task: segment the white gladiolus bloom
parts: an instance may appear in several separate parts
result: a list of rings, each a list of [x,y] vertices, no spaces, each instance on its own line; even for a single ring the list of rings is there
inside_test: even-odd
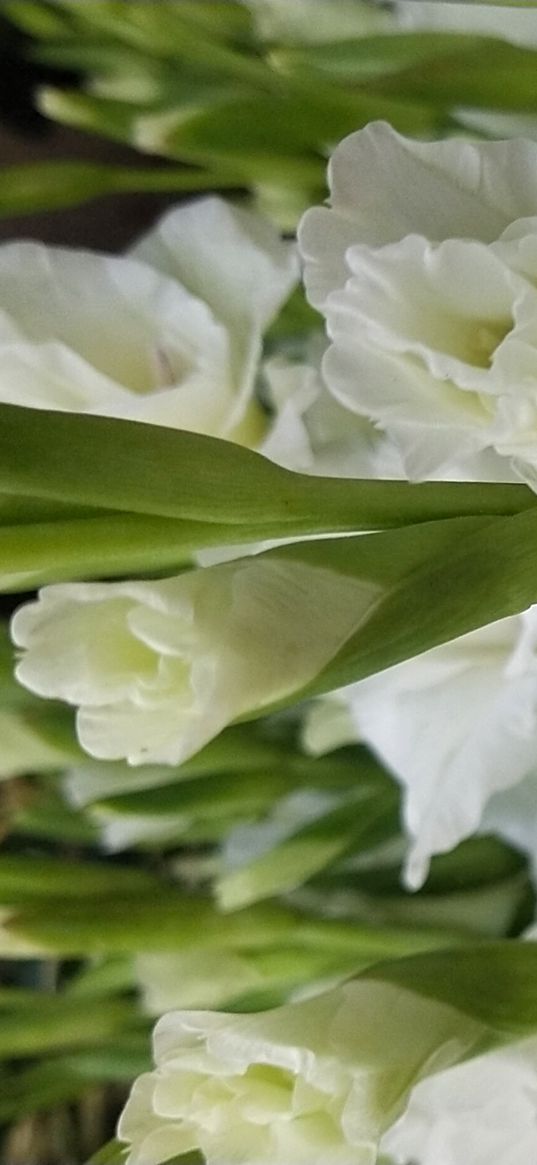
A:
[[[198,1149],[210,1165],[375,1165],[379,1137],[400,1113],[415,1081],[459,1061],[476,1047],[485,1028],[457,1010],[389,984],[363,980],[351,982],[309,1000],[250,1015],[176,1011],[164,1016],[155,1027],[155,1071],[138,1078],[120,1121],[119,1137],[131,1146],[125,1165],[157,1165],[176,1155]]]
[[[211,196],[171,210],[129,254],[121,257],[20,242],[0,247],[0,401],[24,406],[101,414],[164,425],[255,444],[264,431],[263,414],[252,398],[264,331],[289,294],[298,276],[293,248],[281,241],[275,229],[260,217]]]
[[[89,753],[104,760],[126,758],[132,763],[181,763],[236,718],[302,688],[330,660],[381,593],[378,585],[294,560],[278,560],[277,555],[269,560],[249,558],[159,581],[56,585],[43,588],[38,601],[19,608],[12,621],[13,641],[26,650],[15,671],[20,682],[39,695],[59,698],[78,706],[77,726],[80,742]]]
[[[405,787],[405,825],[412,841],[406,873],[409,886],[417,889],[425,879],[431,855],[449,850],[481,827],[489,800],[503,791],[502,803],[508,801],[508,790],[514,790],[534,770],[537,747],[537,606],[527,612],[492,624],[346,688],[314,706],[305,730],[305,744],[311,751],[321,752],[349,740],[351,734],[367,743]],[[495,811],[492,801],[490,827],[500,833],[502,812]],[[512,821],[507,835],[515,839],[516,823]]]
[[[537,1160],[537,1041],[532,1038],[506,1048],[491,1052],[420,1082],[412,1093],[407,1111],[385,1136],[381,1145],[395,1165],[407,1165],[410,1161],[425,1165],[525,1165]]]
[[[399,444],[408,477],[425,479],[466,458],[472,476],[476,456],[488,453],[487,478],[509,478],[513,467],[532,484],[537,478],[537,142],[523,141],[473,143],[465,139],[428,143],[407,140],[381,122],[346,138],[336,149],[330,167],[332,206],[308,211],[301,224],[300,241],[306,264],[306,283],[310,301],[325,313],[331,343],[322,366],[330,390],[343,405],[380,425]]]

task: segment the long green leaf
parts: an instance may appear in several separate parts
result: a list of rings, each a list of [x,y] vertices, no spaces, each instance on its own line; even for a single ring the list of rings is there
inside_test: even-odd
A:
[[[135,3],[115,3],[108,0],[93,0],[88,4],[71,5],[70,0],[53,0],[58,7],[72,12],[74,7],[81,33],[85,34],[90,28],[157,57],[210,65],[214,74],[233,78],[258,87],[272,88],[278,82],[268,65],[259,57],[237,51],[225,43],[231,30],[224,19],[202,20],[191,2],[184,8],[173,0],[159,0],[159,4]]]
[[[234,95],[230,100],[196,110],[179,110],[175,129],[171,130],[166,140],[166,151],[172,157],[204,161],[226,159],[249,174],[253,160],[266,156],[275,160],[279,170],[287,157],[307,157],[309,151],[316,150],[320,153],[342,137],[372,120],[388,119],[403,133],[428,133],[434,128],[436,119],[433,102],[363,91],[332,88],[318,76],[312,79],[301,76],[274,94],[259,93],[253,96]],[[280,132],[285,123],[285,133]]]
[[[216,947],[237,950],[268,946],[287,939],[294,931],[296,924],[295,915],[284,907],[272,906],[255,907],[224,918],[214,910],[209,901],[196,898],[188,898],[177,889],[163,886],[158,893],[111,897],[100,902],[95,899],[83,899],[78,903],[58,898],[51,899],[48,906],[32,904],[19,910],[3,925],[16,936],[35,940],[59,954],[80,955],[175,950],[197,945],[210,951]]]
[[[294,693],[293,699],[332,689],[376,673],[491,622],[520,613],[537,601],[537,513],[531,510],[510,518],[439,523],[355,539],[329,540],[286,547],[268,553],[329,565],[331,556],[335,568],[381,584],[386,589],[361,622],[357,630],[317,678],[301,691]]]
[[[0,403],[0,494],[54,500],[94,507],[205,522],[229,523],[235,534],[241,523],[265,529],[267,537],[298,533],[377,528],[472,514],[511,514],[536,506],[536,496],[525,486],[449,482],[420,484],[313,477],[287,471],[253,452],[227,441],[178,430],[103,417],[28,409]]]
[[[391,962],[382,963],[364,972],[360,977],[390,982],[455,1007],[484,1022],[501,1038],[511,1039],[532,1034],[537,1031],[537,943],[506,940],[502,942],[489,943],[441,951],[434,951]]]
[[[474,49],[461,48],[437,58],[422,61],[419,65],[374,81],[375,92],[406,100],[423,101],[438,106],[471,106],[477,108],[524,112],[537,112],[537,52],[503,41],[482,37]]]
[[[0,1029],[0,1057],[14,1059],[37,1054],[41,1052],[105,1044],[137,1018],[135,1005],[131,1001],[114,999],[93,1001],[87,1007],[81,1007],[78,1000],[65,997],[40,995],[34,1008],[13,1009],[3,1013]]]
[[[167,192],[187,193],[241,186],[241,174],[222,168],[218,171],[201,167],[173,166],[157,169],[121,166],[91,162],[66,160],[54,162],[29,163],[3,167],[0,171],[0,214],[12,216],[79,205],[95,198],[118,193]],[[77,94],[80,103],[88,98]]]
[[[60,37],[64,37],[70,30],[69,14],[53,9],[49,4],[45,4],[39,0],[4,0],[2,12],[5,16],[24,32],[32,37],[46,39]]]
[[[69,861],[64,858],[46,857],[37,857],[25,854],[4,854],[0,855],[0,901],[3,905],[47,900],[53,896],[79,901],[84,898],[94,898],[101,901],[104,897],[127,896],[130,892],[135,896],[143,892],[156,893],[159,888],[159,881],[149,873],[137,868],[102,862]]]
[[[398,794],[394,791],[377,791],[372,797],[355,802],[347,801],[317,821],[304,825],[282,841],[247,863],[224,873],[216,880],[216,891],[219,903],[225,911],[240,908],[251,903],[295,889],[348,852],[359,853],[362,849],[372,847],[398,834]]]
[[[483,42],[483,36],[467,35],[462,32],[444,32],[430,31],[385,33],[378,35],[341,39],[337,41],[281,48],[274,50],[271,54],[271,63],[285,74],[307,75],[310,70],[319,71],[324,77],[329,76],[335,83],[356,84],[373,77],[391,74],[425,61],[430,61],[454,52],[479,49]]]

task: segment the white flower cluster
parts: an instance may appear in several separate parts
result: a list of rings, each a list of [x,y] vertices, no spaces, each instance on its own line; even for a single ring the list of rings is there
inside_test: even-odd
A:
[[[296,255],[265,222],[210,198],[172,212],[125,258],[112,258],[15,243],[0,250],[0,400],[35,407],[99,413],[213,434],[259,448],[273,460],[305,471],[332,475],[537,481],[537,143],[414,142],[377,123],[341,142],[331,162],[332,207],[309,210],[299,231],[308,295],[325,316],[329,342],[321,364],[262,358],[262,335],[297,280]],[[378,594],[355,579],[274,556],[262,566],[248,558],[166,580],[55,586],[15,614],[12,637],[22,650],[17,677],[35,692],[77,705],[80,742],[96,757],[178,764],[230,722],[270,705],[316,677]],[[352,984],[313,1000],[254,1017],[170,1015],[156,1029],[157,1070],[137,1083],[122,1120],[121,1135],[130,1144],[129,1165],[156,1165],[179,1152],[201,1149],[209,1165],[374,1165],[379,1136],[397,1117],[415,1081],[460,1059],[481,1035],[472,1020],[392,989]],[[423,882],[431,855],[449,849],[474,830],[492,828],[535,853],[537,816],[537,607],[355,685],[314,706],[305,730],[308,747],[319,752],[346,738],[366,740],[405,787],[405,821],[412,843],[406,877],[413,888]],[[466,1117],[460,1096],[473,1088],[472,1066],[454,1069],[417,1089],[407,1116],[385,1138],[385,1151],[398,1163],[417,1155],[420,1165],[483,1165],[493,1155],[500,1165],[523,1165],[536,1155],[534,1043],[506,1059],[483,1059],[483,1079],[495,1090],[504,1071],[518,1091],[520,1132],[512,1156],[486,1138],[472,1145],[463,1133]],[[269,422],[254,393],[257,376],[265,377],[276,416]],[[490,1100],[484,1084],[471,1103],[491,1131]]]
[[[335,151],[330,166],[331,208],[316,208],[305,214],[299,235],[305,263],[306,286],[311,302],[324,313],[331,342],[322,367],[330,391],[345,407],[380,424],[399,447],[408,477],[421,480],[438,473],[450,478],[453,463],[463,464],[467,478],[510,479],[514,469],[532,483],[537,470],[537,332],[537,144],[526,141],[478,143],[456,140],[425,144],[403,138],[380,122],[345,139]]]
[[[300,233],[309,297],[324,313],[331,342],[322,364],[328,389],[343,406],[381,426],[401,454],[406,476],[506,480],[518,474],[534,486],[537,480],[537,146],[529,141],[478,143],[458,140],[424,144],[404,139],[385,124],[375,124],[341,142],[330,163],[331,207],[314,209],[305,214]],[[486,824],[528,848],[534,861],[536,799],[526,796],[524,808],[504,794],[500,815],[494,794],[514,787],[537,768],[537,692],[536,607],[524,615],[489,626],[345,690],[312,710],[305,737],[312,751],[321,751],[344,738],[366,740],[405,786],[405,822],[412,841],[407,868],[409,886],[423,883],[431,854],[451,849],[463,838]],[[346,724],[334,719],[336,706],[347,710]]]

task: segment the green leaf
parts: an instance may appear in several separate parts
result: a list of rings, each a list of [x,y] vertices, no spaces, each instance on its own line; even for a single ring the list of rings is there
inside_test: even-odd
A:
[[[390,982],[422,995],[456,1007],[488,1025],[497,1038],[510,1040],[531,1035],[537,1031],[537,943],[506,940],[501,942],[431,952],[392,962],[382,963],[364,972],[360,977]]]
[[[294,699],[339,687],[385,669],[493,621],[524,611],[537,600],[537,513],[531,510],[510,518],[437,523],[353,539],[322,540],[279,548],[268,553],[309,562],[354,574],[361,579],[378,582],[385,590],[363,618],[357,631],[313,682],[293,695]]]
[[[159,880],[147,872],[133,867],[101,862],[72,861],[51,856],[35,857],[25,854],[4,854],[0,855],[0,904],[29,903],[57,896],[63,899],[74,899],[78,902],[83,898],[96,898],[135,895],[145,892],[158,892]]]
[[[2,1081],[0,1100],[0,1121],[4,1122],[17,1120],[31,1113],[48,1110],[59,1104],[71,1102],[87,1093],[89,1084],[129,1083],[139,1074],[151,1068],[150,1040],[146,1031],[140,1034],[116,1033],[110,1045],[75,1053],[47,1058],[11,1073],[7,1079]]]
[[[342,923],[323,920],[308,922],[298,918],[295,932],[284,943],[261,949],[237,951],[215,948],[211,960],[203,949],[197,948],[165,954],[142,955],[137,961],[138,974],[144,994],[144,1007],[150,1014],[157,1015],[174,1008],[219,1009],[238,1011],[254,1011],[277,1005],[289,999],[297,989],[315,985],[319,987],[347,978],[381,958],[402,956],[460,941],[462,936],[432,928],[363,927],[360,923]]]
[[[252,780],[262,780],[265,771],[283,766],[289,775],[289,780],[299,779],[308,782],[311,761],[300,754],[290,753],[285,743],[280,744],[263,731],[265,723],[243,724],[230,727],[188,761],[179,766],[163,765],[147,765],[132,767],[123,762],[92,762],[85,754],[81,755],[82,762],[70,773],[69,788],[73,801],[82,806],[90,804],[94,801],[143,790],[158,788],[195,777],[212,777],[226,780],[229,774],[247,772]],[[353,779],[354,773],[349,767],[349,772],[341,774],[341,784]],[[331,773],[340,766],[334,764],[330,768]]]
[[[436,892],[428,887],[416,894],[405,893],[401,885],[401,865],[385,866],[373,862],[374,853],[370,861],[364,869],[354,868],[352,855],[335,870],[325,870],[298,896],[303,906],[329,913],[334,910],[371,925],[419,928],[433,927],[464,932],[468,938],[501,938],[520,930],[519,919],[524,926],[534,917],[534,897],[527,874],[523,871],[476,886],[469,885]]]
[[[429,107],[418,101],[391,100],[367,93],[332,90],[325,96],[318,83],[296,86],[299,91],[234,97],[229,101],[197,111],[179,111],[176,128],[169,131],[165,146],[171,156],[196,159],[232,159],[234,166],[243,167],[245,175],[252,173],[251,160],[267,156],[275,160],[276,176],[283,168],[282,158],[307,155],[308,150],[323,150],[346,134],[375,119],[389,118],[399,130],[418,133],[431,130],[433,123]],[[285,133],[280,132],[285,123]]]
[[[7,698],[0,706],[0,781],[29,773],[52,772],[80,758],[80,750],[75,740],[71,713],[64,707],[55,703],[49,707],[39,705],[38,701],[11,698],[11,694],[7,692]]]
[[[49,4],[45,4],[36,0],[4,0],[2,15],[7,18],[25,33],[32,37],[47,39],[65,36],[69,32],[70,26],[69,16],[53,9]]]
[[[12,216],[79,205],[92,199],[118,193],[169,192],[185,193],[240,186],[240,175],[186,166],[149,169],[81,161],[58,161],[5,166],[0,170],[0,214]],[[77,118],[69,123],[106,133],[106,124]],[[122,138],[130,134],[117,131],[117,136]],[[62,103],[68,99],[62,94]]]
[[[67,844],[84,845],[92,845],[98,841],[98,832],[94,824],[83,814],[69,807],[52,785],[48,788],[42,777],[40,783],[34,783],[31,793],[31,799],[13,814],[11,825],[12,833],[18,836],[43,839],[49,841],[58,842],[63,846]]]
[[[535,495],[524,485],[427,482],[417,485],[399,481],[375,481],[312,477],[285,470],[252,451],[223,440],[188,432],[110,418],[30,409],[0,403],[0,495],[55,500],[79,505],[202,522],[229,523],[234,541],[241,523],[260,531],[264,526],[266,538],[289,534],[375,528],[470,514],[510,514],[536,506]]]
[[[526,860],[522,854],[508,846],[498,838],[491,836],[477,836],[460,843],[455,849],[443,854],[437,854],[432,860],[427,882],[420,893],[434,895],[477,888],[522,872],[526,867]]]
[[[208,900],[187,897],[177,889],[162,885],[157,897],[154,893],[127,897],[118,895],[102,901],[84,899],[77,903],[56,898],[50,900],[48,905],[31,905],[20,909],[4,924],[7,931],[17,937],[34,940],[60,955],[93,955],[181,949],[191,946],[201,946],[209,951],[216,947],[234,949],[264,947],[286,939],[295,927],[295,915],[284,907],[264,905],[224,917],[215,911]]]
[[[138,110],[132,103],[75,89],[61,89],[50,86],[44,86],[38,91],[36,103],[40,112],[50,118],[63,124],[109,137],[116,141],[127,142],[132,139],[134,125]]]
[[[377,92],[406,100],[426,101],[439,106],[470,106],[476,108],[529,112],[537,111],[537,85],[536,80],[537,52],[506,42],[482,36],[474,48],[468,49],[462,47],[433,60],[422,61],[420,65],[374,81],[374,87]]]
[[[128,514],[106,514],[77,519],[29,522],[10,526],[0,526],[0,590],[7,592],[21,592],[54,581],[122,576],[140,573],[176,573],[190,562],[195,551],[203,546],[220,545],[230,540],[229,527],[225,524],[182,521]],[[251,526],[251,533],[245,528],[241,528],[237,541],[264,536],[264,527]]]
[[[124,1165],[128,1147],[120,1144],[118,1141],[114,1140],[109,1142],[98,1152],[91,1157],[84,1165]]]
[[[347,853],[356,854],[398,834],[399,816],[399,797],[397,788],[386,779],[384,788],[377,788],[368,795],[359,795],[359,772],[357,768],[357,796],[341,797],[341,803],[315,820],[288,831],[287,835],[250,861],[223,873],[217,878],[215,888],[218,900],[223,910],[233,910],[268,897],[294,890]],[[312,765],[312,787],[315,783],[314,769]]]
[[[136,1],[126,5],[120,0],[92,0],[91,4],[73,6],[69,0],[53,0],[57,6],[75,12],[83,36],[91,28],[154,56],[192,63],[210,64],[214,75],[222,75],[246,81],[254,86],[271,86],[275,83],[271,71],[261,58],[236,51],[224,42],[246,31],[249,24],[243,20],[240,30],[235,16],[235,26],[233,30],[222,5],[213,5],[205,17],[197,11],[199,4],[176,5],[175,0],[160,0],[157,5]]]
[[[99,800],[101,807],[112,813],[153,814],[186,813],[216,806],[224,807],[227,802],[256,806],[270,803],[295,788],[310,787],[325,789],[332,793],[349,792],[358,797],[375,796],[394,787],[377,762],[358,748],[321,758],[313,758],[263,737],[261,724],[259,733],[252,732],[253,725],[237,725],[229,728],[191,759],[180,766],[149,766],[149,774],[146,779],[145,766],[137,773],[124,764],[87,763],[79,769],[80,777],[76,800],[82,803]],[[88,777],[96,783],[86,797],[81,783]]]
[[[42,1052],[97,1045],[101,1043],[106,1044],[137,1018],[134,1004],[126,1000],[92,1000],[91,1004],[81,1008],[79,1000],[60,996],[47,996],[40,993],[33,1008],[26,1007],[3,1012],[0,1030],[0,1057],[13,1059],[22,1058]]]
[[[101,996],[106,997],[131,990],[137,986],[137,978],[133,961],[130,957],[119,956],[109,958],[99,959],[84,964],[82,968],[68,984],[65,989],[65,994],[71,998],[75,997],[80,1000],[90,999]]]
[[[287,75],[311,76],[311,70],[318,71],[337,83],[354,84],[400,71],[423,62],[430,63],[445,55],[468,51],[478,51],[483,44],[483,37],[465,34],[461,28],[461,32],[399,32],[353,38],[303,46],[279,48],[271,52],[270,59],[274,67]]]
[[[100,516],[99,509],[81,506],[72,503],[67,500],[25,497],[5,494],[0,494],[0,527],[53,521],[71,519],[77,519]]]
[[[106,848],[121,849],[139,843],[148,845],[185,842],[197,843],[217,840],[232,826],[257,817],[269,807],[277,796],[284,793],[288,787],[286,771],[268,768],[262,773],[227,774],[223,782],[220,776],[202,777],[93,803],[90,812],[91,819],[105,829]]]

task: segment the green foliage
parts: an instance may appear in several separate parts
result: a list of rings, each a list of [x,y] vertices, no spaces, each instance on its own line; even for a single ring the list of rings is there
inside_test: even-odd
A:
[[[42,111],[55,120],[132,144],[138,149],[189,164],[194,169],[132,170],[65,162],[7,169],[0,195],[0,212],[13,214],[77,203],[113,191],[140,189],[191,190],[234,186],[249,187],[265,206],[269,186],[271,204],[287,227],[293,225],[303,206],[323,198],[325,155],[335,141],[371,120],[385,118],[404,133],[435,137],[455,126],[457,108],[536,112],[535,52],[493,38],[459,33],[401,31],[387,20],[384,32],[318,44],[273,44],[260,39],[248,8],[237,0],[148,4],[142,0],[125,3],[103,0],[85,4],[64,0],[8,0],[3,10],[6,17],[31,37],[30,55],[50,68],[72,69],[81,74],[78,88],[49,86],[36,96]]]
[[[356,975],[388,981],[458,1007],[487,1024],[491,1045],[536,1032],[537,954],[532,943],[503,940],[530,922],[536,901],[524,858],[493,838],[474,838],[433,862],[428,883],[416,896],[403,890],[399,789],[366,750],[356,746],[316,760],[304,756],[296,739],[300,712],[233,726],[180,768],[92,763],[78,749],[71,711],[26,694],[12,678],[13,652],[4,626],[0,628],[2,826],[8,838],[0,854],[0,955],[11,970],[0,992],[0,1123],[17,1122],[83,1098],[96,1087],[125,1086],[150,1065],[149,1000],[141,975],[141,955],[159,961],[191,1005],[250,1010],[281,1003],[302,990]],[[188,567],[199,548],[305,535],[380,531],[365,536],[300,543],[269,553],[376,584],[378,596],[354,632],[312,684],[289,697],[286,704],[369,675],[488,622],[523,610],[537,599],[537,515],[534,495],[524,485],[376,482],[314,478],[281,469],[246,449],[215,439],[103,418],[0,407],[0,586],[14,592],[52,581],[167,573]],[[121,192],[232,189],[277,207],[282,223],[292,227],[303,205],[323,199],[326,156],[336,139],[377,117],[424,139],[456,128],[456,108],[537,113],[536,51],[474,35],[394,32],[316,45],[261,42],[246,6],[236,0],[129,0],[6,0],[2,14],[29,37],[28,55],[42,66],[79,73],[79,82],[49,87],[35,98],[49,117],[166,158],[161,167],[119,166],[66,160],[4,168],[0,183],[0,215],[50,210]],[[308,336],[316,316],[296,295],[268,333],[268,347]],[[125,1152],[115,1141],[91,1159],[91,1165],[121,1165]],[[121,863],[106,850],[114,836],[128,850]],[[202,1165],[192,1154],[175,1165]]]
[[[364,972],[363,977],[390,982],[456,1007],[487,1024],[496,1040],[508,1040],[534,1034],[537,1028],[537,944],[503,941],[505,942],[493,943],[428,953],[389,963],[384,963]]]
[[[26,214],[78,205],[94,197],[117,193],[126,193],[175,191],[179,194],[196,192],[209,188],[237,187],[241,184],[239,174],[223,175],[186,166],[155,169],[146,169],[78,161],[32,163],[3,167],[0,173],[0,214],[9,215]]]
[[[435,482],[419,484],[314,477],[289,472],[249,450],[225,441],[186,432],[95,416],[31,410],[0,403],[0,587],[4,590],[20,590],[54,580],[131,573],[170,572],[187,562],[198,548],[303,534],[375,529],[470,514],[514,514],[534,506],[535,496],[526,486]]]

